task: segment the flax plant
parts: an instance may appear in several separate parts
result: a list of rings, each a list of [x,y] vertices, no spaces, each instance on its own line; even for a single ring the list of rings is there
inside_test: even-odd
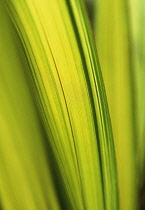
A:
[[[0,138],[0,209],[5,210],[137,210],[139,189],[144,179],[144,162],[145,158],[144,141],[144,105],[143,95],[144,73],[143,69],[144,45],[144,39],[140,37],[144,32],[139,20],[144,20],[144,2],[139,0],[141,6],[136,0],[131,1],[119,0],[104,0],[97,1],[89,0],[85,1],[81,0],[0,0]]]
[[[7,100],[2,103],[1,111],[6,119],[6,123],[2,123],[1,129],[3,152],[1,170],[6,166],[5,173],[8,177],[2,174],[3,177],[2,182],[4,186],[0,188],[2,207],[6,209],[60,209],[99,209],[118,210],[118,201],[116,167],[111,126],[109,116],[104,87],[96,53],[95,47],[83,2],[71,0],[67,1],[63,0],[19,0],[7,0],[3,2],[15,31],[15,40],[20,39],[19,51],[13,53],[13,46],[8,45],[12,55],[7,57],[7,53],[5,50],[5,57],[1,59],[6,70],[1,71],[4,75],[3,83],[1,85],[2,98]],[[47,157],[51,169],[47,172],[45,168],[46,166],[45,157]],[[11,40],[12,33],[7,29],[4,31]],[[28,85],[23,83],[25,73],[30,89],[28,92]],[[7,42],[7,38],[3,35],[0,40]],[[32,102],[36,105],[37,113],[32,106]],[[6,189],[7,180],[12,184]],[[16,147],[13,153],[8,151],[14,147]],[[48,184],[51,179],[53,176],[52,186]],[[0,50],[4,50],[5,42]],[[22,58],[22,65],[18,64]],[[23,92],[26,92],[27,96],[23,96]],[[15,135],[11,140],[13,131]],[[14,115],[11,120],[10,114]],[[1,25],[1,31],[3,32],[3,28]],[[24,199],[21,197],[24,193]],[[7,131],[5,126],[8,126]],[[5,61],[9,59],[8,63]]]

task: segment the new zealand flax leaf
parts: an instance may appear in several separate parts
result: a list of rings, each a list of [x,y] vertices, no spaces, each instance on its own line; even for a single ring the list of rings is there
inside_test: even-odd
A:
[[[118,180],[119,186],[119,201],[121,210],[133,210],[137,208],[137,200],[136,161],[136,150],[137,142],[136,133],[135,110],[135,106],[134,77],[134,73],[132,51],[132,37],[129,12],[127,0],[102,0],[98,2],[96,10],[95,31],[96,43],[102,72],[107,96],[114,137],[116,157],[117,161]]]
[[[118,198],[116,168],[111,126],[108,111],[104,88],[93,40],[82,0],[72,0],[4,0],[15,28],[21,40],[28,63],[28,68],[23,70],[29,78],[30,82],[30,87],[34,87],[32,91],[42,124],[49,147],[47,154],[50,158],[52,172],[52,176],[55,177],[55,188],[57,192],[59,202],[62,209],[89,210],[118,210]],[[39,201],[44,198],[40,190],[36,193],[35,188],[29,182],[29,188],[41,197],[34,197],[34,199],[28,194],[27,205],[31,205],[30,209],[45,209],[43,205],[48,208],[47,200],[43,203]],[[0,192],[3,205],[9,204],[8,209],[15,209],[20,202],[22,207],[26,201],[21,202],[22,197],[15,201],[12,208],[10,201],[13,187],[10,187],[5,200],[5,195]],[[34,133],[41,132],[36,126],[32,129],[29,125],[35,125],[36,119],[25,119],[29,122],[24,125],[29,127],[30,139],[32,138],[33,142],[31,146],[33,150],[32,157],[36,150],[32,147],[35,141]],[[30,115],[33,110],[25,105],[27,100],[23,97],[22,101],[20,97],[22,90],[18,87],[15,91],[11,90],[14,95],[21,101],[22,108],[28,109]],[[22,129],[20,131],[22,138],[18,141],[19,147],[19,154],[24,148],[20,143],[25,144],[25,139],[28,132]],[[10,113],[15,114],[12,107],[14,102],[7,99],[6,105],[11,107]],[[2,129],[4,137],[9,147],[9,143],[10,137],[6,135],[6,131]],[[10,74],[17,83],[18,78],[11,68]],[[30,176],[36,175],[34,171],[30,169],[30,172],[24,171],[24,173]],[[3,86],[2,94],[7,96],[7,90]],[[57,199],[54,204],[50,209],[57,209]],[[9,168],[8,173],[10,177],[14,176]],[[47,186],[41,186],[45,190],[50,191]],[[11,154],[7,154],[4,158],[11,158]],[[19,161],[20,158],[18,153],[15,161]],[[21,189],[19,189],[15,191],[16,196]],[[51,191],[45,194],[49,197]],[[41,159],[45,154],[39,155]],[[19,67],[15,68],[19,73]],[[36,165],[39,169],[39,161]],[[16,175],[20,173],[19,168]],[[38,207],[37,202],[42,205]],[[11,162],[7,162],[8,167]],[[24,167],[22,162],[20,167]],[[6,184],[6,178],[3,183]],[[13,85],[9,82],[9,86]],[[40,177],[45,181],[45,178]],[[7,121],[8,126],[11,127]],[[23,188],[25,184],[23,181]],[[19,81],[21,85],[21,79]]]
[[[0,2],[0,26],[0,197],[2,209],[11,210],[26,210],[45,209],[43,210],[54,209],[59,210],[59,208],[52,177],[51,177],[49,164],[46,158],[46,152],[43,143],[45,137],[40,123],[38,115],[31,92],[29,88],[26,73],[28,67],[25,61],[25,57],[22,51],[17,35],[14,31],[12,24],[9,19],[1,1]]]

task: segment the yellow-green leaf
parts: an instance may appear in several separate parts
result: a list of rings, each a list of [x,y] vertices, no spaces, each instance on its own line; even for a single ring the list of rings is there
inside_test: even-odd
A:
[[[11,22],[8,17],[3,4],[0,0],[0,197],[2,209],[7,210],[34,210],[38,209],[49,210],[55,209],[60,210],[52,178],[50,171],[49,162],[46,155],[46,150],[44,146],[45,136],[39,119],[38,112],[34,103],[34,99],[31,94],[30,88],[27,81],[26,72],[28,68],[25,57],[18,39],[18,37],[14,30]]]
[[[92,36],[82,1],[74,0],[5,0],[11,18],[20,37],[30,66],[28,73],[31,77],[31,82],[34,86],[40,117],[43,122],[42,125],[46,133],[49,146],[52,153],[51,156],[55,163],[52,168],[55,172],[54,176],[57,178],[56,183],[56,190],[61,201],[62,209],[91,210],[99,209],[100,210],[118,210],[118,200],[116,168],[111,127],[105,93]]]
[[[113,131],[114,140],[115,144],[115,148],[117,163],[117,167],[119,186],[119,202],[121,210],[132,210],[136,209],[137,204],[136,165],[136,157],[135,148],[137,144],[135,125],[134,94],[135,96],[134,90],[133,77],[134,73],[131,52],[131,35],[129,17],[129,10],[127,10],[128,6],[126,0],[102,0],[98,2],[97,7],[95,29],[96,44],[97,46],[99,59],[104,81],[106,90],[110,113]]]

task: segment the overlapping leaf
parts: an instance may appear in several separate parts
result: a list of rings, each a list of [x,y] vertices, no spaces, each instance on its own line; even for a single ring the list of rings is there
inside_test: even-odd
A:
[[[56,188],[62,209],[87,209],[118,210],[117,191],[117,184],[116,169],[112,136],[110,121],[104,88],[93,41],[82,1],[67,0],[39,0],[35,1],[29,0],[5,0],[8,9],[16,29],[21,39],[30,67],[27,72],[31,79],[30,83],[34,84],[34,92],[39,110],[40,117],[42,121],[49,147],[48,154],[51,155],[53,174],[55,180]]]

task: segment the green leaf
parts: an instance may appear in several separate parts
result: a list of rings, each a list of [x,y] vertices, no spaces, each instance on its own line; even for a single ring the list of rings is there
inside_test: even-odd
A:
[[[18,40],[18,37],[14,30],[1,1],[0,2],[0,19],[2,20],[0,23],[0,197],[2,209],[10,210],[14,210],[18,209],[22,210],[26,210],[45,209],[43,210],[54,209],[59,210],[58,202],[51,175],[48,161],[46,157],[46,152],[43,143],[45,139],[44,133],[41,126],[38,114],[28,83],[25,71],[27,71],[28,67],[22,48]]]
[[[30,83],[34,85],[33,97],[36,98],[36,104],[39,110],[39,114],[49,147],[47,152],[50,159],[57,192],[62,209],[91,210],[95,209],[104,210],[118,210],[118,198],[116,168],[111,126],[109,116],[104,87],[90,28],[82,1],[68,0],[39,0],[35,1],[29,0],[5,0],[10,16],[19,35],[30,67],[25,70],[30,79]],[[33,200],[29,197],[28,203]],[[34,128],[36,133],[38,128]],[[53,207],[49,209],[57,209]],[[7,93],[4,90],[3,94]],[[42,207],[37,209],[44,209]]]
[[[95,32],[96,42],[98,53],[100,63],[106,90],[112,124],[116,155],[119,186],[119,201],[121,210],[131,210],[136,209],[137,205],[137,201],[136,162],[136,149],[137,141],[136,137],[135,116],[135,109],[134,74],[132,57],[131,53],[131,37],[132,37],[130,28],[129,15],[128,5],[126,0],[106,0],[98,2],[96,10],[97,10],[96,15]]]
[[[136,115],[137,135],[137,159],[139,176],[141,176],[141,180],[144,179],[145,165],[145,148],[144,144],[145,134],[145,108],[144,110],[145,104],[144,90],[145,78],[145,70],[144,72],[145,64],[145,2],[142,0],[136,1],[138,0],[134,0],[129,2],[130,10],[131,10],[130,15],[131,26],[132,32],[132,45],[134,70],[135,80],[135,84],[136,90],[135,88],[136,98],[136,109],[135,113]]]

